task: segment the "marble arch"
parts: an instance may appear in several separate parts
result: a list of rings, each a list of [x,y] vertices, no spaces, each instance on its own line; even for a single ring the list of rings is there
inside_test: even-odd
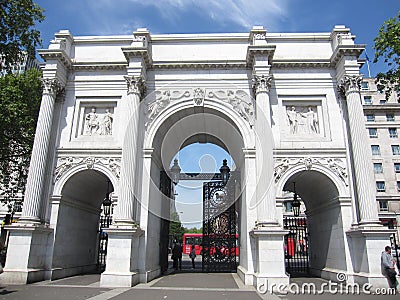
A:
[[[60,260],[55,265],[50,263],[54,254],[54,241],[62,239],[60,228],[74,220],[66,218],[59,225],[55,206],[48,210],[50,203],[61,203],[60,194],[71,178],[88,179],[83,175],[88,165],[105,174],[113,181],[117,194],[112,226],[108,229],[109,247],[105,272],[101,276],[101,286],[130,287],[140,282],[147,282],[161,275],[161,265],[157,258],[158,250],[150,244],[160,238],[161,216],[151,212],[153,206],[163,212],[158,189],[160,171],[165,170],[171,158],[183,143],[210,135],[222,139],[234,157],[242,161],[247,181],[242,203],[241,242],[243,246],[238,274],[246,285],[260,286],[268,280],[269,285],[289,283],[290,279],[285,272],[284,239],[287,232],[282,225],[282,190],[299,174],[326,186],[331,187],[339,201],[326,208],[318,207],[312,211],[312,221],[329,221],[325,227],[328,236],[338,236],[342,242],[339,250],[328,238],[320,240],[324,247],[324,253],[313,260],[317,275],[334,280],[337,272],[346,272],[348,282],[369,283],[376,287],[387,286],[376,260],[392,232],[380,226],[376,204],[375,183],[361,101],[360,86],[362,78],[359,72],[364,45],[357,44],[348,27],[336,26],[329,32],[303,33],[270,33],[261,26],[254,26],[248,33],[180,34],[153,34],[141,27],[131,35],[103,36],[73,36],[67,29],[57,32],[49,47],[38,51],[43,59],[43,92],[22,213],[19,223],[8,226],[9,240],[5,271],[0,277],[2,283],[25,283],[50,279],[54,271],[67,277],[71,266],[77,273],[87,261],[72,265],[63,260],[63,247],[58,248],[57,256]],[[180,116],[197,120],[193,125],[186,121],[184,128],[175,131],[177,140],[173,148],[163,151],[163,134],[180,122]],[[199,112],[206,113],[215,130],[197,129]],[[87,231],[77,229],[78,239],[83,241]],[[236,133],[230,138],[228,126]],[[64,253],[71,254],[71,248],[66,248]],[[81,163],[74,159],[90,159]],[[76,204],[71,199],[69,208]],[[84,210],[75,210],[78,216]]]

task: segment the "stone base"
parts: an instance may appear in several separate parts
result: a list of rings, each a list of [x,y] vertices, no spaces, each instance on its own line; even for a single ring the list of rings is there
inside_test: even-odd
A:
[[[131,287],[139,282],[140,278],[138,270],[139,244],[139,240],[144,231],[137,227],[129,226],[119,227],[115,225],[105,230],[108,235],[108,245],[107,254],[106,269],[101,276],[100,286],[105,287]]]
[[[0,282],[6,284],[25,284],[50,279],[51,272],[50,271],[48,249],[49,239],[53,230],[46,226],[38,224],[21,223],[21,224],[6,226],[6,229],[9,230],[9,237],[6,261],[4,272],[0,277]]]
[[[101,276],[100,285],[102,287],[131,287],[139,283],[139,274],[135,272],[127,273],[111,273],[103,272]]]
[[[380,264],[380,259],[382,251],[384,251],[385,246],[390,245],[390,235],[395,231],[379,226],[362,226],[358,227],[354,227],[346,233],[349,238],[350,257],[351,256],[353,271],[348,273],[348,281],[356,283],[360,285],[367,284],[367,283],[372,285],[371,291],[376,288],[388,287],[386,279],[381,273]]]
[[[32,283],[41,281],[49,279],[50,275],[50,272],[45,270],[37,270],[33,269],[23,270],[19,270],[7,268],[3,270],[5,271],[4,272],[0,277],[0,282],[1,284],[16,285]]]
[[[284,230],[278,225],[272,226],[260,226],[251,231],[250,234],[255,240],[257,258],[256,259],[257,264],[254,276],[253,284],[259,289],[266,289],[270,292],[274,285],[276,289],[278,285],[285,285],[289,284],[289,278],[285,271],[284,244],[284,237],[288,232],[288,230]]]

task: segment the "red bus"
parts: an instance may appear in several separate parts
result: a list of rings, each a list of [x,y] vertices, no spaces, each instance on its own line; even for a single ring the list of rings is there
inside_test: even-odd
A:
[[[185,233],[183,236],[183,254],[189,254],[191,250],[192,245],[194,244],[195,246],[196,255],[200,255],[202,250],[202,244],[203,234],[201,233]],[[238,236],[238,234],[236,234],[236,242],[235,249],[231,249],[232,253],[234,251],[237,257],[239,255]]]

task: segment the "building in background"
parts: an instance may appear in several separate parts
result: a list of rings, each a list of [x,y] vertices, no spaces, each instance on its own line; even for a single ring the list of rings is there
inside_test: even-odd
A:
[[[372,156],[372,162],[375,176],[377,208],[379,212],[379,217],[382,223],[386,226],[397,229],[397,243],[399,234],[398,227],[400,220],[400,109],[399,96],[394,93],[387,99],[385,94],[378,91],[375,82],[375,78],[364,78],[361,84],[361,93],[366,129],[368,133]]]

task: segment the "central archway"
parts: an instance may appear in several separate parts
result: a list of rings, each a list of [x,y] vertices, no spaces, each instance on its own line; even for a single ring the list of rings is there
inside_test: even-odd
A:
[[[204,100],[204,106],[198,107],[193,107],[193,99],[191,99],[166,108],[152,122],[147,129],[144,140],[143,179],[141,198],[137,213],[140,217],[141,228],[145,228],[145,234],[142,238],[147,250],[141,252],[142,269],[147,270],[155,270],[160,269],[162,257],[158,261],[153,258],[160,257],[160,242],[166,226],[165,221],[169,221],[171,203],[172,199],[160,191],[160,172],[169,171],[171,162],[178,151],[188,145],[195,143],[212,143],[224,149],[232,158],[234,162],[234,169],[240,171],[242,192],[238,210],[242,220],[239,231],[245,233],[249,232],[246,215],[246,173],[244,149],[255,149],[254,134],[250,123],[239,115],[237,111],[220,101]],[[252,262],[252,256],[247,234],[242,234],[240,242],[240,260],[247,269],[250,260]],[[160,275],[156,271],[147,277],[146,282]]]

